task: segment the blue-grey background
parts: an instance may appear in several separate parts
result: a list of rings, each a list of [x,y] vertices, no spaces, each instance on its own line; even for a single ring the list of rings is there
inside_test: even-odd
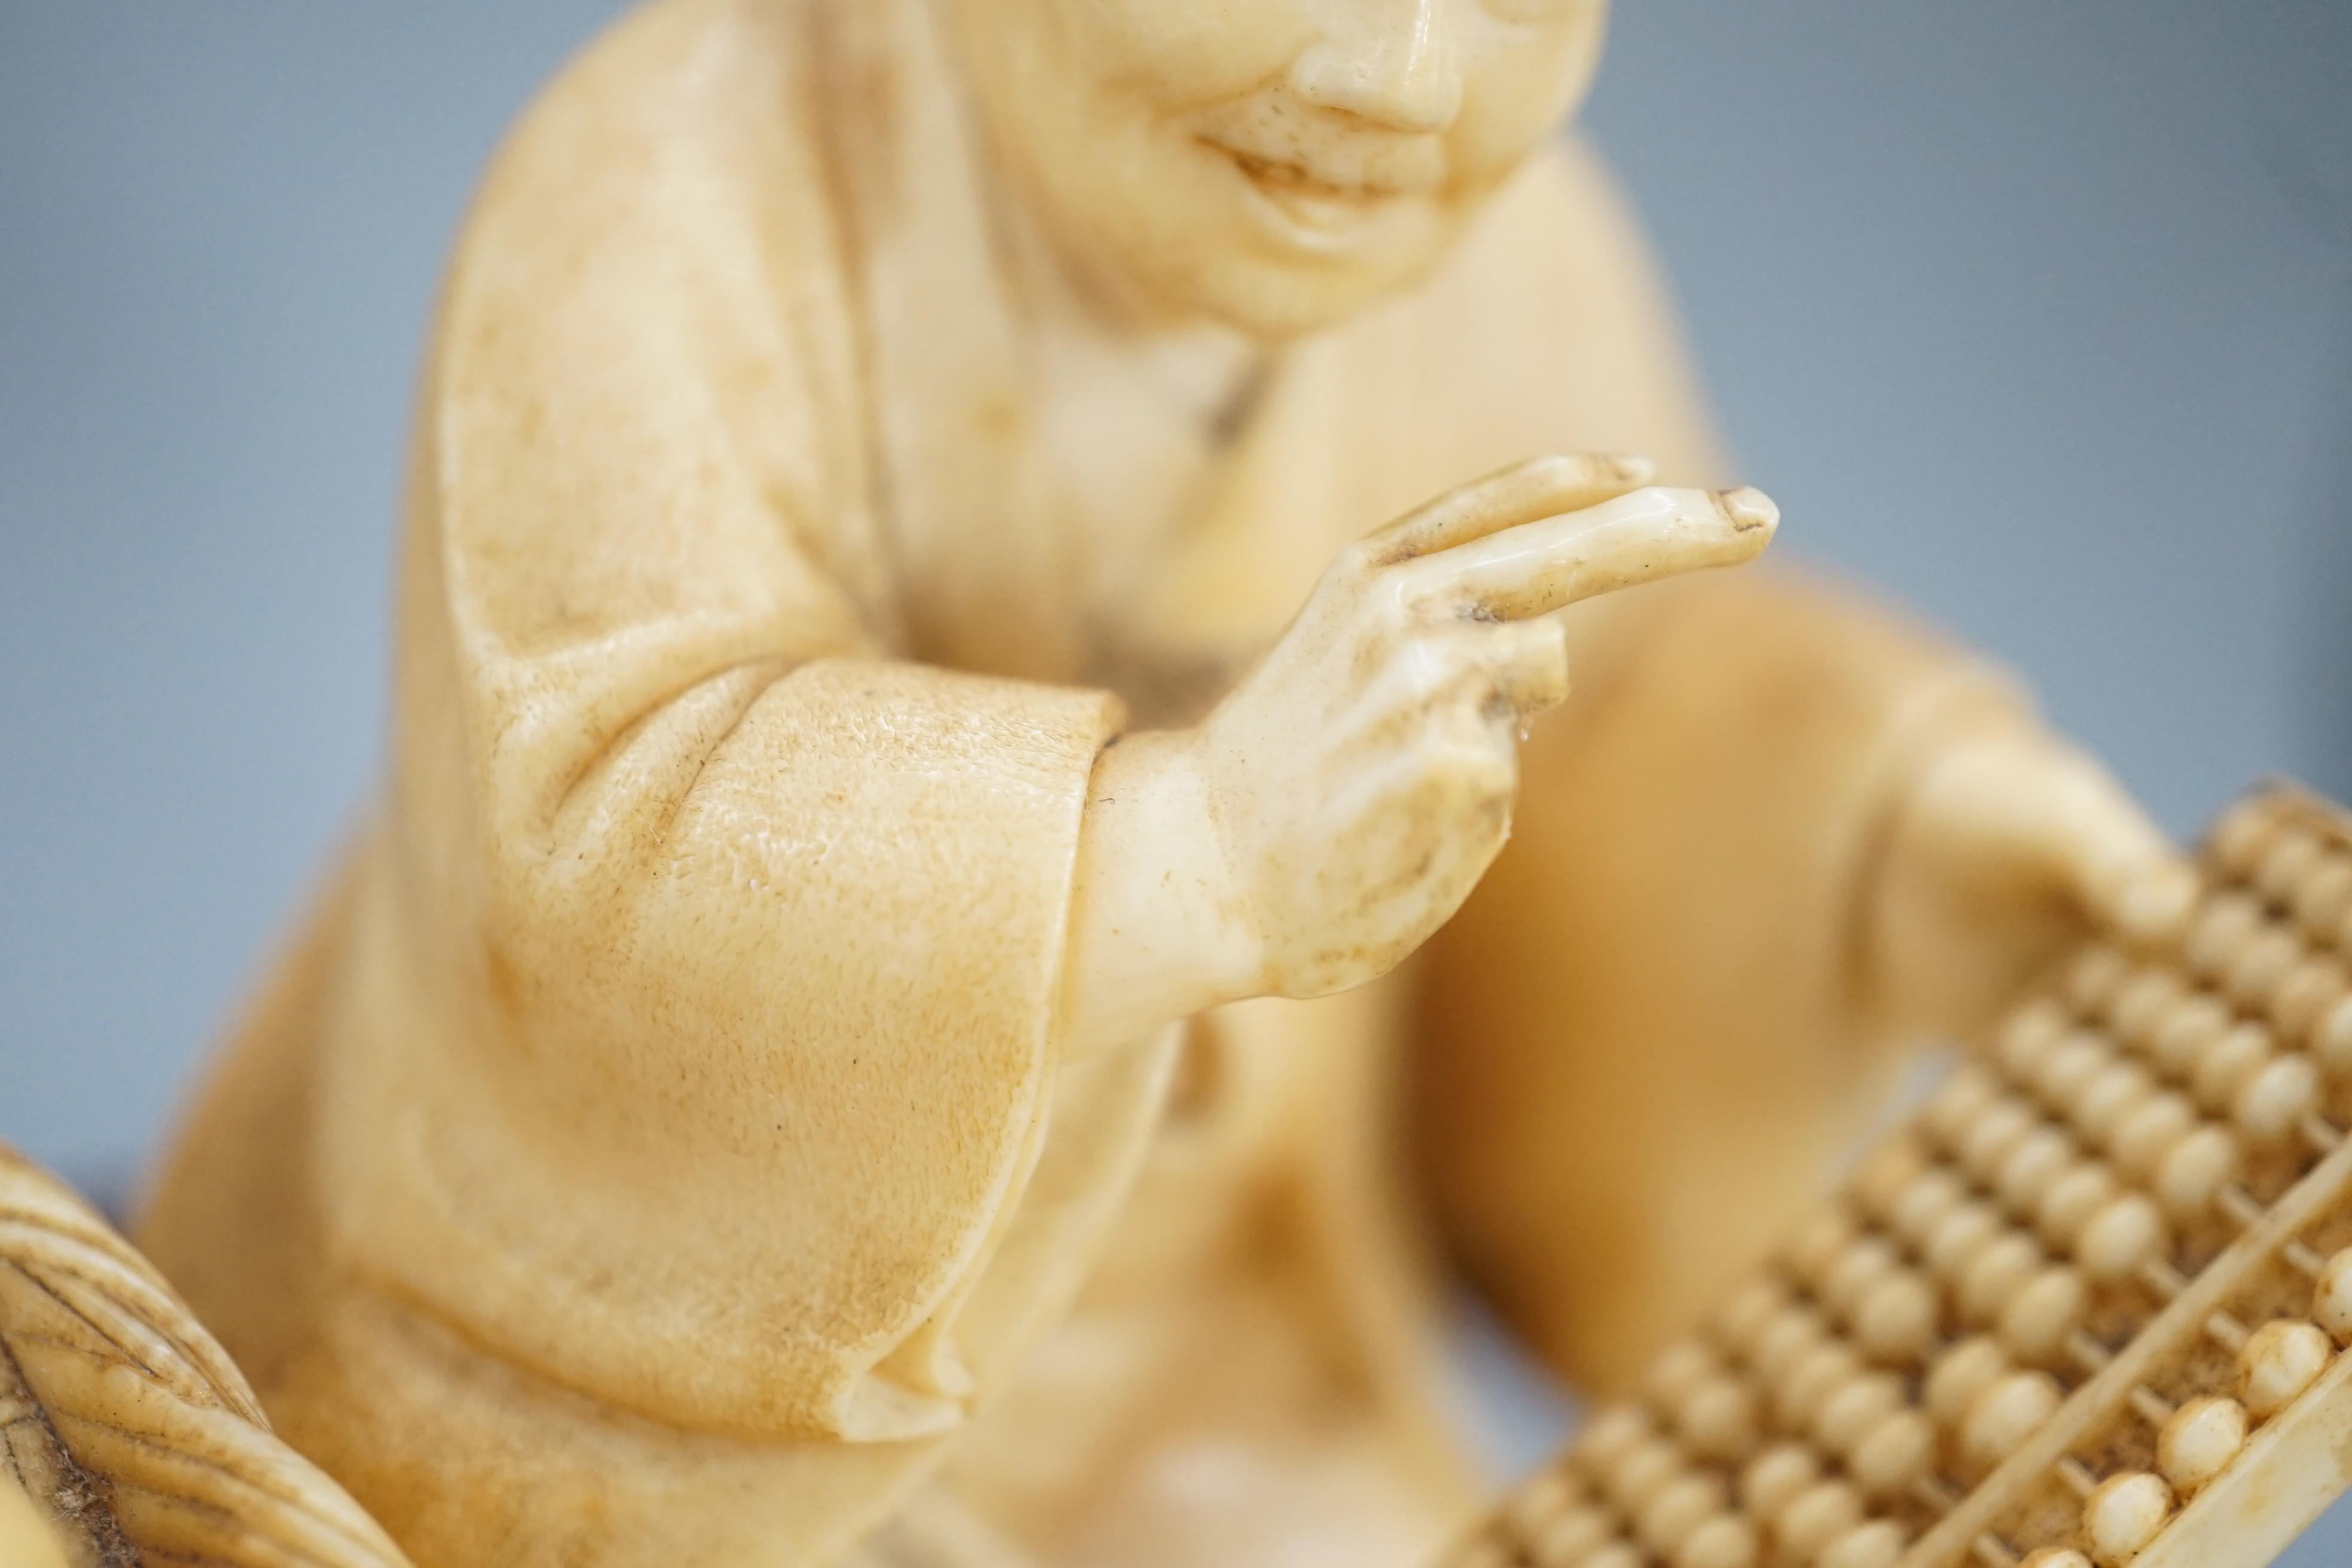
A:
[[[1787,510],[1784,542],[1912,603],[2020,668],[2174,828],[2187,833],[2252,777],[2284,769],[2352,793],[2352,5],[2338,0],[1989,0],[1902,6],[1823,0],[1620,0],[1615,44],[1586,121],[1625,176],[1675,279],[1742,465]],[[369,786],[378,751],[390,526],[410,377],[441,254],[478,168],[530,89],[615,8],[608,0],[412,0],[395,8],[285,0],[0,0],[0,1134],[85,1180],[115,1182],[151,1144],[199,1052]]]

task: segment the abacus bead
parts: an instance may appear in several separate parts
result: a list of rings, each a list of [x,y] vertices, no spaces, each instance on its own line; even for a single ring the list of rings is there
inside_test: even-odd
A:
[[[1789,1291],[1778,1279],[1767,1273],[1752,1276],[1734,1291],[1717,1316],[1715,1326],[1723,1342],[1736,1351],[1744,1352],[1770,1317],[1789,1303]]]
[[[1725,1510],[1725,1488],[1720,1479],[1712,1475],[1687,1475],[1664,1487],[1642,1508],[1635,1530],[1640,1539],[1656,1553],[1670,1554],[1698,1525]]]
[[[2115,1052],[2105,1037],[2085,1028],[2071,1031],[2045,1055],[2031,1080],[2047,1102],[2056,1105],[2071,1105],[2086,1083],[2115,1060]]]
[[[2240,1089],[2231,1109],[2233,1121],[2248,1137],[2259,1142],[2275,1142],[2294,1129],[2318,1105],[2319,1083],[2317,1070],[2308,1058],[2298,1054],[2273,1058],[2252,1075]]]
[[[1757,1425],[1754,1392],[1737,1377],[1723,1375],[1708,1378],[1688,1392],[1675,1410],[1676,1428],[1695,1456],[1706,1459],[1727,1459],[1745,1450],[1754,1438]]]
[[[2004,1307],[2044,1262],[2040,1247],[2025,1235],[2011,1231],[2001,1236],[1972,1257],[1958,1284],[1958,1304],[1965,1320],[1985,1324],[1999,1318]]]
[[[2208,853],[2224,871],[2242,878],[2252,874],[2279,827],[2279,812],[2267,797],[2255,795],[2231,805],[2212,830],[2208,842]]]
[[[1929,1169],[1929,1163],[1914,1140],[1905,1135],[1883,1141],[1859,1164],[1849,1182],[1850,1190],[1865,1213],[1877,1217],[1885,1216],[1908,1186]]]
[[[2200,1122],[2196,1110],[2180,1095],[2168,1091],[2151,1096],[2116,1126],[2111,1145],[2116,1165],[2128,1173],[2144,1177],[2152,1173],[2172,1148]]]
[[[2273,923],[2262,929],[2242,944],[2228,968],[2225,981],[2229,994],[2243,1006],[2265,1005],[2276,987],[2303,955],[2303,944],[2290,930]]]
[[[1999,1097],[1999,1089],[1990,1076],[1971,1062],[1958,1065],[1928,1102],[1923,1113],[1924,1122],[1939,1140],[1948,1144],[1957,1139],[1979,1112]]]
[[[1702,1524],[1688,1536],[1670,1560],[1674,1568],[1754,1568],[1761,1553],[1756,1527],[1747,1520],[1723,1514]]]
[[[2116,1026],[2126,1037],[2143,1041],[2148,1038],[2166,1013],[2187,994],[2181,983],[2168,968],[2147,967],[2138,972],[2120,988],[2107,1011]]]
[[[1914,1361],[1932,1346],[1937,1324],[1938,1304],[1934,1288],[1917,1275],[1906,1270],[1875,1282],[1858,1305],[1852,1323],[1854,1340],[1865,1354],[1877,1361]]]
[[[2119,1565],[2126,1563],[2152,1541],[2169,1517],[2172,1506],[2171,1491],[2160,1477],[2147,1472],[2132,1472],[2114,1477],[2100,1485],[2084,1503],[2083,1530],[2095,1559],[2102,1564]]]
[[[2352,908],[2352,858],[2338,852],[2330,854],[2306,875],[2292,898],[2293,910],[2305,929],[2315,936],[2326,936]]]
[[[1447,1568],[1512,1568],[1515,1554],[1504,1543],[1490,1540],[1480,1540],[1470,1543],[1453,1553],[1445,1560]]]
[[[1743,1469],[1738,1485],[1738,1494],[1743,1506],[1759,1518],[1769,1518],[1820,1478],[1819,1462],[1807,1447],[1785,1441],[1765,1450]]]
[[[2012,1076],[2031,1081],[2042,1059],[2064,1034],[2068,1021],[2066,1011],[2054,1001],[2046,998],[2035,1000],[2013,1014],[2001,1028],[1998,1045],[1999,1058]]]
[[[1917,1411],[1904,1409],[1886,1416],[1866,1433],[1846,1458],[1847,1474],[1869,1496],[1883,1496],[1900,1491],[1926,1470],[1934,1450],[1934,1428]]]
[[[1639,1405],[1621,1403],[1606,1407],[1593,1417],[1578,1436],[1570,1450],[1571,1459],[1586,1468],[1589,1473],[1601,1474],[1641,1441],[1653,1434],[1653,1421],[1647,1412]]]
[[[2056,1411],[2063,1397],[2058,1384],[2044,1372],[2014,1373],[1991,1384],[1970,1405],[1959,1429],[1962,1452],[1979,1466],[1989,1469],[2008,1458]]]
[[[2312,957],[2301,961],[2286,974],[2271,995],[2269,1006],[2273,1021],[2283,1037],[2295,1041],[2307,1040],[2314,1027],[2352,987],[2340,965],[2330,958]]]
[[[1809,1284],[1816,1282],[1857,1237],[1857,1230],[1851,1217],[1837,1206],[1825,1206],[1816,1210],[1790,1238],[1784,1255],[1792,1271]]]
[[[2221,1187],[2236,1174],[2241,1155],[2235,1138],[2222,1127],[2206,1125],[2189,1133],[2165,1156],[2153,1179],[2156,1192],[2168,1211],[2187,1217],[2201,1214],[2208,1208]]]
[[[1987,1336],[1973,1336],[1956,1344],[1938,1358],[1923,1385],[1923,1401],[1930,1415],[1944,1426],[1958,1426],[1978,1398],[2013,1368],[1999,1343]]]
[[[1899,1258],[1887,1242],[1876,1237],[1868,1237],[1851,1246],[1828,1269],[1820,1283],[1820,1298],[1840,1316],[1849,1316],[1869,1288],[1899,1268]]]
[[[2189,928],[2184,947],[2184,955],[2192,969],[2208,979],[2218,977],[2227,967],[2241,946],[2263,922],[2259,902],[2246,893],[2231,890],[2215,895],[2195,917]]]
[[[2045,1125],[2031,1131],[2010,1150],[1995,1174],[1993,1184],[2003,1203],[2013,1211],[2030,1213],[2050,1184],[2070,1164],[2074,1156],[2074,1142],[2062,1132]]]
[[[2154,1203],[2142,1194],[2127,1193],[2105,1205],[2084,1226],[2074,1246],[2074,1259],[2088,1278],[2099,1280],[2117,1279],[2131,1272],[2158,1254],[2165,1240],[2164,1223]]]
[[[1581,1563],[1592,1553],[1614,1539],[1616,1527],[1610,1513],[1600,1508],[1585,1504],[1566,1510],[1528,1535],[1528,1543],[1538,1568],[1566,1568]]]
[[[1773,1407],[1785,1425],[1801,1427],[1809,1425],[1813,1414],[1832,1392],[1861,1373],[1860,1363],[1853,1352],[1842,1343],[1832,1342],[1820,1345],[1797,1361],[1777,1384],[1773,1391]]]
[[[1930,1169],[1910,1184],[1896,1201],[1887,1219],[1895,1233],[1916,1247],[1923,1246],[1935,1226],[1966,1198],[1968,1189],[1948,1170]]]
[[[2233,1017],[2226,1006],[2211,995],[2196,994],[2182,1002],[2158,1025],[2149,1043],[2153,1058],[2163,1069],[2179,1077],[2189,1074],[2200,1056],[2230,1028]]]
[[[2262,1419],[2282,1411],[2315,1382],[2334,1357],[2334,1346],[2326,1334],[2315,1323],[2295,1320],[2278,1320],[2263,1326],[2249,1338],[2239,1355],[2240,1394],[2249,1413]]]
[[[1773,1531],[1780,1543],[1783,1556],[1801,1563],[1811,1561],[1832,1542],[1862,1521],[1864,1513],[1859,1496],[1849,1484],[1827,1479],[1809,1487],[1785,1505],[1773,1521]]]
[[[2352,1247],[2336,1253],[2326,1261],[2314,1289],[2313,1319],[2340,1344],[2352,1344]]]
[[[1524,1535],[1530,1534],[1561,1512],[1576,1505],[1581,1499],[1581,1488],[1572,1476],[1556,1467],[1538,1473],[1509,1495],[1502,1511],[1506,1522]]]
[[[2086,1223],[2116,1195],[2116,1185],[2111,1172],[2098,1162],[2084,1162],[2074,1166],[2053,1183],[2035,1209],[2034,1220],[2041,1236],[2053,1246],[2069,1248]]]
[[[2068,963],[2063,984],[2068,999],[2079,1012],[2089,1013],[2097,1010],[2129,972],[2129,962],[2122,952],[2102,942],[2088,944]]]
[[[1748,1351],[1749,1364],[1766,1380],[1777,1380],[1796,1361],[1822,1342],[1826,1335],[1817,1317],[1808,1307],[1792,1304],[1774,1314],[1759,1332]]]
[[[1855,1377],[1835,1387],[1819,1403],[1811,1424],[1816,1438],[1830,1450],[1842,1455],[1854,1447],[1870,1429],[1903,1406],[1905,1394],[1900,1380],[1881,1372]]]
[[[2107,1144],[2118,1125],[2157,1092],[2157,1087],[2146,1069],[2134,1061],[2117,1061],[2101,1071],[2087,1083],[2070,1109],[2070,1119],[2093,1142]]]
[[[1901,1528],[1890,1521],[1874,1521],[1848,1531],[1827,1548],[1818,1560],[1819,1568],[1892,1568],[1899,1560],[1908,1541]]]
[[[2311,1037],[2313,1054],[2329,1073],[2340,1076],[2352,1072],[2352,995],[2347,995],[2331,1007],[2314,1028]]]
[[[2151,940],[2176,940],[2189,923],[2202,890],[2199,878],[2185,867],[2176,867],[2155,876],[2135,879],[2116,903],[2116,916],[2123,923],[2143,932]]]
[[[1990,1104],[1969,1121],[1958,1142],[1957,1151],[1962,1164],[1981,1179],[1990,1177],[2009,1152],[2039,1123],[2039,1117],[2031,1107],[2014,1097],[2003,1096]]]
[[[1619,1458],[1610,1468],[1606,1479],[1609,1494],[1621,1510],[1629,1514],[1635,1512],[1683,1473],[1683,1458],[1672,1442],[1654,1437],[1643,1439]]]
[[[2069,1548],[2044,1548],[2036,1551],[2025,1558],[2020,1568],[2093,1568],[2089,1559],[2079,1552]]]
[[[1647,1393],[1661,1405],[1674,1405],[1690,1390],[1720,1368],[1715,1352],[1704,1342],[1686,1338],[1669,1346],[1652,1362],[1646,1380]]]
[[[1999,1320],[1999,1337],[2011,1354],[2023,1362],[2043,1362],[2052,1358],[2081,1320],[2087,1292],[2077,1271],[2060,1265],[2043,1269],[2017,1290],[2002,1309]]]
[[[2233,1026],[2196,1059],[2192,1087],[2199,1100],[2209,1108],[2219,1111],[2228,1108],[2243,1084],[2274,1055],[2270,1031],[2261,1024],[2246,1023]]]
[[[2158,1466],[2170,1484],[2184,1495],[2200,1489],[2224,1469],[2242,1447],[2247,1434],[2247,1412],[2235,1399],[2201,1396],[2184,1405],[2166,1421],[2158,1440]]]
[[[2319,837],[2300,826],[2291,826],[2279,829],[2258,861],[2250,879],[2261,893],[2273,904],[2284,906],[2289,902],[2302,881],[2326,852]]]
[[[1974,1256],[2003,1233],[2000,1222],[1982,1205],[1970,1200],[1957,1205],[1934,1226],[1922,1248],[1928,1265],[1938,1274],[1948,1279],[1960,1273]]]

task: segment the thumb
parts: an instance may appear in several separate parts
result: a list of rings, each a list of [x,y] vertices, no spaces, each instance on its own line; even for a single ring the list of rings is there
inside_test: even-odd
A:
[[[2091,920],[2137,942],[2155,941],[2178,932],[2190,911],[2198,885],[2192,868],[2105,768],[2082,749],[2043,733],[2016,731],[1975,737],[1937,759],[1921,783],[1923,814],[1938,823],[1954,849],[2015,865],[2021,859],[2040,868]]]

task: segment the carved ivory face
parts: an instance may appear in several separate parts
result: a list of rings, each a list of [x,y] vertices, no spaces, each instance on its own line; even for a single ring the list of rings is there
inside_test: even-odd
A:
[[[1217,318],[1262,337],[1321,328],[1428,271],[1480,203],[1582,96],[1600,52],[1607,0],[948,0],[993,138],[1055,241],[1122,303],[1155,318]]]

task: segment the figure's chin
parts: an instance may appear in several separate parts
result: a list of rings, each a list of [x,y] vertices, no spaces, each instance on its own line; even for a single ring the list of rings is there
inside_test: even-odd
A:
[[[1306,336],[1336,327],[1365,309],[1412,286],[1426,270],[1420,268],[1409,273],[1375,273],[1360,268],[1339,272],[1296,268],[1227,264],[1204,268],[1191,289],[1196,311],[1259,339],[1282,340]]]
[[[1258,246],[1193,254],[1181,284],[1196,310],[1254,336],[1267,339],[1290,339],[1330,329],[1368,308],[1419,285],[1442,258],[1447,247],[1442,235],[1425,231],[1406,243],[1391,243],[1373,254],[1347,256],[1270,256]]]

